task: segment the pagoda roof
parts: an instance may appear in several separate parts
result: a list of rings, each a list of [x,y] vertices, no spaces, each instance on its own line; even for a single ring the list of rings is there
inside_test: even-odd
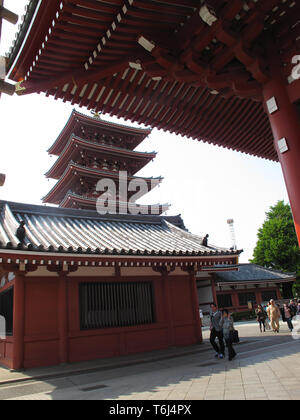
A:
[[[85,197],[76,194],[70,191],[69,190],[63,200],[59,203],[59,207],[66,208],[75,208],[95,210],[96,208],[96,204],[97,198]],[[141,214],[156,214],[160,215],[170,209],[170,204],[153,204],[151,205],[139,204]],[[130,209],[132,205],[131,203],[118,201],[118,207],[119,213],[131,213]],[[155,212],[151,209],[155,208],[156,210]]]
[[[86,123],[97,132],[103,132],[117,137],[121,139],[126,136],[128,141],[130,137],[131,148],[132,150],[138,146],[151,132],[151,129],[138,128],[106,121],[100,118],[91,117],[79,112],[74,109],[71,114],[65,126],[58,137],[53,144],[48,150],[48,154],[60,155],[74,131],[76,125],[82,123]]]
[[[91,178],[96,182],[103,178],[107,178],[119,181],[119,171],[113,171],[90,168],[80,165],[70,161],[67,166],[64,172],[58,181],[43,199],[43,203],[48,203],[59,204],[63,199],[65,195],[69,190],[71,186],[77,183],[77,178],[81,176]],[[136,179],[141,179],[147,182],[148,187],[152,189],[164,179],[161,177],[140,177],[128,175],[128,181]]]
[[[46,177],[58,179],[63,173],[69,161],[74,161],[80,150],[89,150],[94,152],[95,156],[100,155],[107,158],[111,157],[115,159],[121,157],[137,162],[138,166],[133,174],[137,172],[153,159],[156,157],[156,152],[149,153],[147,152],[139,152],[97,143],[87,140],[82,139],[73,135],[71,135],[65,147],[53,165],[45,175]]]
[[[8,57],[9,78],[15,81],[24,80],[18,93],[44,92],[58,99],[136,122],[271,160],[278,160],[269,121],[262,102],[262,87],[269,79],[268,44],[266,40],[273,39],[278,52],[282,71],[286,79],[291,100],[300,99],[300,80],[291,80],[292,57],[299,53],[299,2],[278,0],[163,0],[159,1],[129,0],[57,0],[45,1],[31,0],[25,17],[14,45]]]
[[[130,259],[136,263],[147,261],[150,266],[153,262],[160,261],[165,263],[180,262],[187,264],[206,264],[212,267],[220,261],[234,267],[236,259],[242,251],[236,251],[212,245],[202,246],[202,237],[192,234],[185,230],[181,216],[125,215],[100,215],[94,211],[67,209],[10,202],[0,201],[0,264],[28,264],[31,255],[31,264],[59,265],[60,260],[69,265],[84,254],[85,265],[95,265],[100,260],[105,260],[107,265],[116,262],[127,264]],[[15,233],[21,221],[25,221],[26,236],[24,244],[20,245]]]

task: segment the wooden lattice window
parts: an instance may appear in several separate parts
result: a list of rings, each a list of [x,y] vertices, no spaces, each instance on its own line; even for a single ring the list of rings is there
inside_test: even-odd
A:
[[[249,301],[256,303],[256,297],[255,293],[251,292],[247,292],[243,293],[239,293],[238,295],[239,301],[239,305],[242,306],[247,306]]]
[[[81,330],[132,326],[151,323],[155,322],[153,287],[151,282],[118,282],[114,283],[102,282],[93,282],[89,283],[81,283],[79,286],[80,320],[80,326]]]
[[[218,307],[219,309],[232,307],[232,298],[231,294],[218,294],[217,297]]]

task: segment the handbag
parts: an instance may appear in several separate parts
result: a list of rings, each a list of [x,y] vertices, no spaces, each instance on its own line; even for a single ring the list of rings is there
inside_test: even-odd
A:
[[[240,339],[239,341],[239,337],[238,330],[235,329],[231,331],[231,339],[232,343],[239,343]]]

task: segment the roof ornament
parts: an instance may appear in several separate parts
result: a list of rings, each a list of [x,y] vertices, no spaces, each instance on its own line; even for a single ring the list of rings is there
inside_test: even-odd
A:
[[[204,238],[203,236],[202,243],[202,245],[206,247],[208,246],[208,239],[209,235],[207,233]]]
[[[91,113],[93,116],[93,118],[100,120],[101,119],[100,114],[101,116],[101,112],[97,111],[94,109],[93,110],[92,108]]]
[[[25,92],[26,88],[23,86],[22,85],[22,84],[24,80],[21,80],[15,84],[15,93],[20,96],[21,95]]]
[[[25,221],[21,220],[19,226],[17,229],[15,235],[19,240],[21,244],[23,244],[25,240],[26,232],[24,225],[25,227]]]

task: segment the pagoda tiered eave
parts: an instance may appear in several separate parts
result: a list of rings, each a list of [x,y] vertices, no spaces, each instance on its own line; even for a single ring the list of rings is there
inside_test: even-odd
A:
[[[132,166],[129,172],[133,175],[140,170],[153,159],[156,157],[156,152],[146,153],[148,152],[139,152],[101,144],[82,139],[72,134],[68,142],[56,161],[50,169],[45,175],[48,178],[58,179],[63,173],[66,167],[70,161],[76,162],[77,160],[81,158],[80,152],[89,151],[94,153],[94,161],[91,165],[91,167],[97,169],[97,168],[101,169],[101,165],[96,163],[97,158],[104,157],[116,161],[120,160],[127,161],[134,163],[134,170]],[[127,170],[127,168],[123,167],[118,169]]]
[[[69,162],[69,163],[61,177],[54,186],[43,199],[44,204],[45,203],[59,204],[65,196],[65,194],[75,186],[80,178],[88,179],[96,185],[99,180],[106,179],[112,180],[118,185],[120,177],[120,173],[117,171],[112,171],[89,168],[77,164],[73,162]],[[127,174],[127,178],[128,182],[135,180],[141,180],[145,182],[148,189],[145,193],[151,190],[160,183],[164,179],[161,177],[138,177]],[[128,196],[133,195],[135,192],[131,192]]]
[[[158,203],[149,205],[145,204],[140,204],[124,202],[116,202],[115,214],[140,214],[147,215],[151,214],[156,215],[161,215],[170,209],[171,205],[167,203],[161,204]],[[95,198],[80,196],[69,191],[64,198],[59,204],[59,208],[71,208],[76,209],[95,210],[97,207],[97,198]]]
[[[78,131],[82,124],[87,125],[92,130],[97,132],[102,131],[103,135],[114,136],[120,144],[124,144],[124,148],[131,150],[135,149],[151,132],[151,129],[137,128],[116,123],[112,123],[99,118],[91,117],[73,110],[69,119],[65,126],[56,140],[48,150],[49,154],[58,156],[62,153],[71,135],[76,135],[81,138],[83,138],[76,133],[76,126]]]

